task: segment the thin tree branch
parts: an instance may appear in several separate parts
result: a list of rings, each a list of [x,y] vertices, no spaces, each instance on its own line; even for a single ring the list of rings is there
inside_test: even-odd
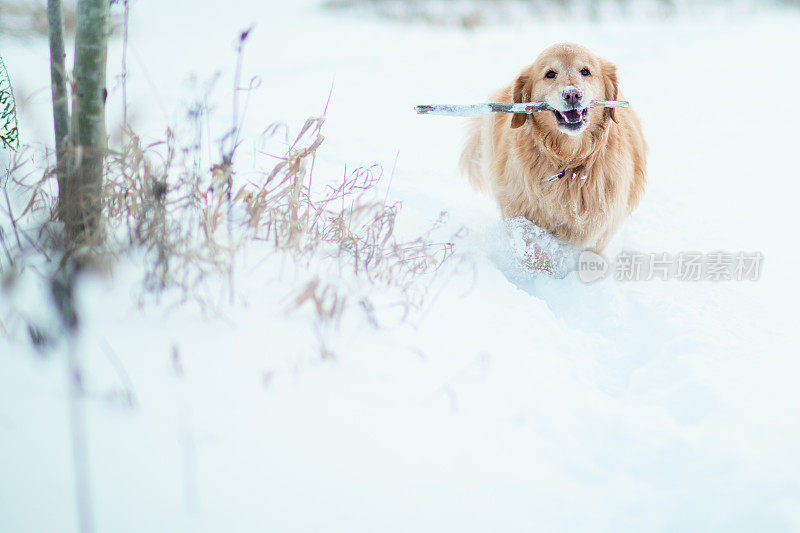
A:
[[[61,0],[48,0],[47,11],[49,30],[50,64],[53,112],[56,148],[57,164],[56,170],[59,193],[59,214],[61,210],[66,192],[66,182],[69,171],[69,166],[67,144],[69,136],[69,104],[66,86],[66,76],[63,14]]]

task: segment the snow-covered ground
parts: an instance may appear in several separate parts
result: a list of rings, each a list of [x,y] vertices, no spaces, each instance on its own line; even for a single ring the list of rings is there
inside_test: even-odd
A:
[[[140,130],[157,139],[166,124],[184,121],[194,74],[200,85],[220,69],[219,93],[225,95],[235,62],[234,41],[239,31],[256,23],[245,52],[244,77],[259,75],[263,84],[249,96],[245,129],[256,134],[278,119],[297,129],[307,116],[319,114],[334,85],[316,177],[339,178],[342,168],[377,162],[394,171],[388,198],[404,202],[398,230],[412,237],[448,211],[445,233],[468,229],[455,241],[461,266],[440,285],[429,306],[407,323],[375,329],[362,314],[348,314],[330,340],[334,357],[321,359],[309,313],[288,314],[274,271],[252,268],[236,272],[245,294],[218,316],[205,317],[192,306],[176,309],[135,305],[133,265],[121,264],[110,279],[85,279],[78,294],[85,314],[80,344],[84,359],[92,516],[98,531],[797,531],[800,527],[800,337],[795,322],[798,315],[797,172],[793,152],[799,141],[800,110],[791,91],[800,86],[798,12],[769,10],[733,17],[581,21],[520,21],[470,30],[401,24],[322,12],[309,2],[138,1],[132,4],[130,71],[131,113]],[[526,279],[518,275],[497,243],[499,218],[491,200],[472,191],[455,171],[465,122],[449,117],[416,116],[410,109],[417,103],[478,102],[509,81],[547,45],[557,41],[581,42],[619,65],[623,92],[641,116],[649,146],[649,187],[639,208],[609,246],[609,258],[624,250],[647,252],[762,252],[765,261],[759,281],[701,282],[660,281],[583,283],[575,277]],[[40,356],[25,338],[0,339],[0,531],[78,531],[68,416],[66,361],[61,352]],[[21,128],[28,141],[48,140],[47,42],[25,42],[1,40],[3,56],[18,92],[31,95],[22,105]],[[119,41],[110,50],[110,78],[118,72]],[[112,87],[110,105],[119,117],[119,87]],[[133,395],[132,408],[119,393],[128,387]]]

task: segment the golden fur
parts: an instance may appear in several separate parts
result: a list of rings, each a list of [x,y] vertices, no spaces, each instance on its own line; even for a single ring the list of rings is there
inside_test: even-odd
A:
[[[490,114],[472,119],[467,143],[461,158],[461,167],[476,187],[491,190],[505,218],[523,216],[564,241],[599,252],[605,248],[620,224],[636,207],[645,187],[645,163],[646,145],[637,116],[631,108],[612,109],[598,107],[586,110],[584,129],[578,133],[568,130],[556,120],[556,113],[548,111],[531,114]],[[560,44],[545,49],[532,65],[525,68],[511,85],[495,93],[490,100],[498,102],[546,101],[555,106],[559,105],[565,88],[576,87],[583,92],[584,101],[624,99],[618,89],[616,66],[578,45]],[[546,180],[564,169],[565,177],[552,181]],[[549,69],[558,74],[552,79],[545,77]]]

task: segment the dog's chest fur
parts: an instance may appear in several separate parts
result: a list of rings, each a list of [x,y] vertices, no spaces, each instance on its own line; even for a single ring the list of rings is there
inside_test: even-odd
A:
[[[558,168],[555,163],[543,164],[532,164],[512,152],[504,172],[496,174],[495,191],[501,209],[505,217],[523,216],[533,221],[559,238],[573,243],[588,246],[594,246],[609,228],[616,225],[618,219],[626,214],[626,198],[629,187],[626,186],[625,169],[619,167],[616,173],[612,164],[610,170],[607,160],[604,165],[582,165]],[[563,171],[564,177],[549,180]]]

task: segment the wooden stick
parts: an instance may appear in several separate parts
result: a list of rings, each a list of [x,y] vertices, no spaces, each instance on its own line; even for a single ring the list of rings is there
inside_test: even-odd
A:
[[[530,102],[528,103],[486,103],[470,105],[452,105],[448,104],[430,105],[419,105],[414,108],[418,114],[428,114],[452,116],[470,117],[488,113],[521,113],[530,114],[543,111],[555,111],[555,109],[545,102]],[[610,101],[596,100],[591,102],[590,107],[628,108],[629,104],[627,101]]]

